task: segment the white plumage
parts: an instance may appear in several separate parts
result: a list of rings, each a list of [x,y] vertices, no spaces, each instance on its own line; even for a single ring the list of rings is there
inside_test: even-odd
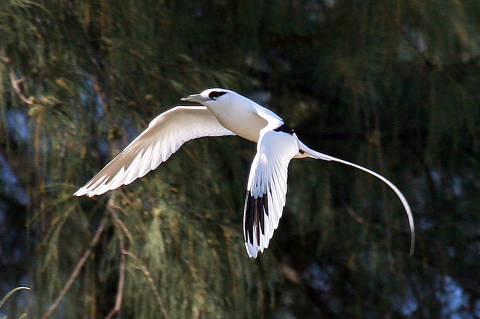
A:
[[[146,130],[142,133],[85,185],[73,195],[80,196],[85,195],[90,196],[99,195],[106,192],[131,183],[157,167],[179,149],[182,144],[189,140],[206,136],[236,135],[221,125],[213,114],[205,106],[193,107],[178,106],[165,112],[158,116],[151,122]]]
[[[142,133],[87,183],[73,194],[79,196],[85,195],[90,196],[99,195],[124,185],[129,184],[157,167],[179,149],[182,144],[189,140],[207,136],[237,135],[257,143],[257,153],[253,161],[248,181],[244,213],[244,230],[245,246],[250,257],[256,257],[267,248],[281,217],[286,198],[288,164],[292,158],[312,158],[338,162],[355,167],[375,176],[387,184],[399,197],[407,213],[411,234],[410,254],[413,254],[415,235],[413,217],[408,203],[402,193],[386,178],[364,167],[314,151],[301,142],[293,131],[278,115],[233,91],[222,89],[208,89],[201,93],[183,97],[182,101],[198,102],[205,106],[194,107],[178,106],[161,114],[152,121],[146,130]]]

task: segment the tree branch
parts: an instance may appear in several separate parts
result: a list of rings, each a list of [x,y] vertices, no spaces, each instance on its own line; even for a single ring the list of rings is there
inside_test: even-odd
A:
[[[120,311],[122,303],[124,287],[125,277],[125,268],[126,259],[125,254],[121,253],[120,267],[119,274],[118,287],[116,300],[115,305],[111,312],[104,318],[107,319],[111,319],[116,314]],[[118,236],[120,247],[121,252],[125,251],[123,236],[120,233]]]
[[[72,273],[69,279],[62,290],[59,295],[51,306],[49,310],[40,318],[45,319],[51,316],[52,313],[56,310],[80,272],[82,268],[91,254],[92,252],[92,248],[99,242],[100,236],[104,230],[107,222],[107,217],[105,216],[102,220],[92,240],[89,245],[89,248],[85,252]]]
[[[149,271],[134,254],[129,252],[123,249],[122,254],[132,257],[136,261],[138,266],[142,271],[147,278],[150,283],[158,303],[161,308],[162,313],[164,317],[164,318],[169,319],[170,317],[162,300],[155,284],[154,280],[151,275]]]

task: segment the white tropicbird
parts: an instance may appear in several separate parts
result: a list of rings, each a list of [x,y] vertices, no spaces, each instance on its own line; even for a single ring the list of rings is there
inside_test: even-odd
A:
[[[177,106],[157,116],[141,134],[87,183],[73,194],[77,196],[91,196],[103,194],[108,191],[131,183],[157,167],[179,149],[182,144],[193,139],[208,136],[236,135],[257,143],[257,152],[252,164],[248,180],[243,222],[245,245],[249,256],[254,258],[268,246],[274,231],[278,226],[286,200],[288,164],[292,158],[311,158],[338,162],[358,168],[382,180],[397,194],[407,213],[411,233],[410,256],[414,250],[415,232],[413,218],[409,204],[402,193],[389,180],[377,173],[353,163],[314,151],[301,142],[293,131],[278,115],[247,98],[231,90],[212,88],[202,92],[184,97],[182,101],[198,102],[204,106]]]

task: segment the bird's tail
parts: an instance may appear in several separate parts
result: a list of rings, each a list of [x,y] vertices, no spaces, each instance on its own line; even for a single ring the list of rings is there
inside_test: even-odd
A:
[[[407,214],[410,227],[411,236],[410,251],[410,256],[412,256],[414,252],[415,242],[415,229],[413,217],[410,207],[405,197],[401,191],[391,182],[383,176],[371,170],[359,165],[337,158],[315,151],[307,147],[306,145],[299,141],[299,146],[300,152],[298,157],[309,157],[329,161],[333,161],[348,165],[356,168],[366,172],[376,177],[388,185],[397,195],[401,201]]]

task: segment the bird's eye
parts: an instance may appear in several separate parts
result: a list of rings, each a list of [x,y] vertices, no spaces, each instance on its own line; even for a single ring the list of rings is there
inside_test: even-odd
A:
[[[228,92],[217,91],[213,91],[211,92],[210,92],[208,96],[211,100],[215,100],[219,97],[227,93]]]

